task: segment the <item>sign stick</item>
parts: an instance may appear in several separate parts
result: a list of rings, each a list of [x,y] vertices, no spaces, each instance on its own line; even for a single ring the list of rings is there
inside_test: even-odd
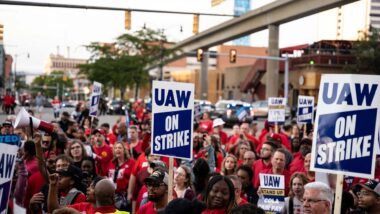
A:
[[[334,214],[340,214],[342,198],[343,186],[343,178],[344,178],[342,174],[337,174],[336,188],[335,195],[334,210]]]
[[[173,198],[173,179],[174,179],[173,175],[173,171],[174,159],[173,157],[169,157],[169,176],[168,193],[168,204]]]
[[[277,123],[275,123],[275,128],[274,126],[275,130],[275,133],[279,133],[279,128]]]
[[[303,137],[306,138],[307,136],[307,125],[305,122],[303,125]]]

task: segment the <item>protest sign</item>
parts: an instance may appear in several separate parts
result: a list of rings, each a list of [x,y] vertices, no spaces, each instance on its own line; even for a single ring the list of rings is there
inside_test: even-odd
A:
[[[92,93],[90,101],[90,111],[89,115],[92,117],[96,117],[97,116],[98,108],[99,103],[101,94],[102,84],[97,82],[94,82],[92,89]]]
[[[260,178],[260,186],[261,192],[263,196],[258,202],[258,206],[262,208],[267,214],[278,214],[282,213],[285,201],[285,179],[283,175],[263,174],[261,173],[259,174]]]
[[[152,102],[152,136],[151,153],[156,155],[179,158],[191,160],[193,156],[192,151],[193,116],[194,102],[194,84],[159,81],[153,81],[152,94],[153,98]]]
[[[320,91],[318,101],[318,105],[313,138],[311,165],[311,170],[315,171],[367,178],[373,178],[375,166],[375,149],[378,145],[379,116],[380,98],[380,93],[378,85],[380,82],[380,77],[372,75],[345,75],[330,74],[321,76]]]
[[[280,124],[285,122],[285,117],[286,99],[284,98],[275,97],[272,97],[268,98],[268,122],[271,123]]]
[[[11,189],[11,183],[13,175],[16,159],[17,152],[20,146],[20,139],[18,135],[0,135],[0,192],[0,213],[6,213],[8,206],[8,202]]]
[[[314,105],[314,97],[310,96],[300,96],[298,97],[297,114],[297,121],[298,123],[311,124],[313,123]]]

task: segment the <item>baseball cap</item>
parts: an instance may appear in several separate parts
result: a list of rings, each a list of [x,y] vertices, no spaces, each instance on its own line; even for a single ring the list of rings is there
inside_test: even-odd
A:
[[[380,183],[378,181],[370,179],[371,180],[369,180],[364,184],[359,184],[361,187],[366,189],[375,193],[379,196],[380,196]]]
[[[149,167],[150,165],[150,168],[154,169],[158,167],[165,169],[166,169],[166,166],[164,162],[160,160],[157,160],[150,162]]]
[[[66,176],[71,177],[76,181],[80,181],[82,178],[82,173],[81,169],[71,164],[70,164],[68,168],[63,170],[57,171],[58,174],[62,176]]]
[[[226,124],[225,123],[221,118],[217,118],[213,120],[213,127],[217,127],[218,126]]]
[[[153,173],[148,177],[144,179],[144,183],[154,182],[163,183],[167,185],[168,185],[168,174],[164,171],[160,169],[156,169],[158,170],[153,171]]]
[[[8,120],[7,120],[3,122],[2,124],[3,128],[5,126],[12,126],[12,122]]]

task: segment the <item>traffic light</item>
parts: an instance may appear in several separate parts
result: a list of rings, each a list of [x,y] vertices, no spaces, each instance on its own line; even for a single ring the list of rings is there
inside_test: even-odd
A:
[[[125,28],[126,30],[130,30],[131,28],[131,11],[127,10],[126,12],[125,10]]]
[[[4,25],[0,24],[0,41],[3,41]]]
[[[199,48],[198,50],[197,48],[197,54],[196,52],[197,56],[197,60],[198,62],[202,62],[203,60],[203,49]]]
[[[236,57],[237,53],[237,50],[235,49],[230,49],[229,58],[230,63],[236,63],[236,61],[237,55]]]
[[[193,21],[193,33],[196,34],[199,32],[199,16],[197,13],[195,16],[194,14]]]

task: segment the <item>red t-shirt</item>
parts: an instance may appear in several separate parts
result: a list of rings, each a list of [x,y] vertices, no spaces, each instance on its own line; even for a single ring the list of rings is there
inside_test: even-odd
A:
[[[117,137],[112,133],[108,133],[107,135],[107,139],[110,144],[112,145],[117,141]]]
[[[29,204],[30,200],[34,194],[38,193],[46,182],[45,183],[45,179],[39,171],[33,174],[28,178],[25,196],[24,197],[24,207],[25,207],[29,208]]]
[[[154,208],[154,204],[153,202],[149,202],[147,203],[138,209],[137,214],[155,214],[157,213],[155,209]]]
[[[224,145],[228,142],[228,137],[227,133],[223,131],[219,131],[219,135],[221,144]]]
[[[225,208],[223,209],[208,209],[204,210],[201,214],[225,214],[227,213]]]
[[[199,128],[200,132],[205,132],[212,133],[213,131],[213,121],[211,120],[201,120],[199,123]]]
[[[146,158],[144,153],[143,153],[141,154],[140,154],[136,161],[132,170],[132,175],[136,176],[141,169],[145,167],[148,167],[149,165],[149,164]]]
[[[262,170],[267,169],[271,169],[272,167],[271,163],[270,163],[267,165],[264,163],[262,159],[261,159],[254,161],[252,168],[254,177],[253,175],[252,183],[253,185],[257,190],[257,187],[261,184],[257,181],[259,181],[259,174]]]
[[[135,163],[136,162],[132,159],[128,159],[127,161],[122,164],[119,168],[119,170],[116,179],[116,193],[119,193],[126,192],[128,187],[129,181],[130,176]],[[114,180],[115,172],[115,164],[114,162],[110,162],[108,168],[108,177]]]
[[[107,176],[108,172],[108,165],[111,161],[113,159],[113,155],[111,147],[105,144],[104,143],[102,147],[97,147],[95,144],[93,147],[94,153],[97,155],[96,160],[96,166],[97,174],[100,176]]]
[[[249,204],[248,201],[247,201],[243,198],[241,198],[241,200],[238,205],[239,206],[245,204]]]
[[[305,160],[300,152],[298,152],[294,154],[294,158],[292,162],[290,163],[289,168],[289,172],[292,174],[296,172],[305,172],[304,166],[304,162]]]

